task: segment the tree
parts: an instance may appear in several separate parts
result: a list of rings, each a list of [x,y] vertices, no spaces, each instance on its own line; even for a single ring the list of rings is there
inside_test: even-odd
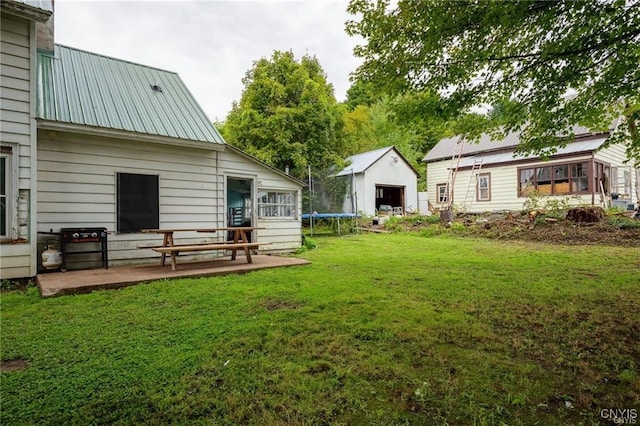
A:
[[[263,58],[255,62],[243,79],[244,88],[240,101],[234,104],[221,130],[226,140],[231,144],[238,147],[281,170],[289,169],[292,175],[302,180],[306,180],[308,166],[324,170],[334,164],[342,158],[340,141],[342,125],[342,108],[335,99],[332,86],[326,82],[326,76],[317,59],[306,55],[298,62],[291,51],[283,52],[275,51],[270,59]]]
[[[344,146],[349,150],[349,154],[356,154],[392,145],[396,147],[416,170],[421,170],[423,166],[422,159],[424,155],[423,145],[426,140],[430,140],[415,122],[402,120],[396,115],[400,106],[406,107],[404,97],[399,96],[392,100],[388,96],[384,96],[369,106],[359,105],[344,114]],[[418,182],[424,186],[425,180],[423,179]]]
[[[454,118],[479,106],[500,105],[499,113],[491,114],[484,130],[503,135],[511,131],[521,131],[520,152],[548,155],[571,140],[573,126],[579,124],[596,131],[605,131],[621,116],[621,120],[611,140],[615,142],[628,142],[628,156],[636,161],[640,160],[640,136],[638,130],[640,119],[640,5],[638,0],[544,1],[500,1],[399,0],[393,7],[390,1],[351,0],[347,11],[361,18],[347,23],[347,33],[364,37],[366,44],[355,49],[355,54],[365,59],[355,76],[393,94],[428,91],[442,95],[442,118]]]

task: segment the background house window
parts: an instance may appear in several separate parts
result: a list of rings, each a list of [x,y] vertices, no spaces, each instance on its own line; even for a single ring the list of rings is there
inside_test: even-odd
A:
[[[581,163],[571,164],[571,192],[576,193],[588,191],[588,162]]]
[[[155,229],[159,228],[159,177],[155,175],[132,174],[124,173],[117,173],[117,230],[122,233],[133,232],[138,232],[142,229]]]
[[[625,199],[630,198],[631,192],[631,171],[618,168],[612,167],[611,171],[611,175],[612,193],[617,193],[619,197]]]
[[[564,164],[562,165],[558,165],[553,167],[553,194],[566,194],[570,193],[569,178],[569,164]]]
[[[258,213],[259,217],[296,217],[296,196],[295,192],[260,192],[258,199]]]
[[[478,201],[491,201],[490,186],[490,173],[483,173],[478,176],[477,200]]]
[[[448,193],[447,189],[448,185],[446,184],[438,184],[437,186],[436,184],[437,202],[440,203],[446,203],[448,200]]]
[[[589,190],[589,162],[576,163],[561,164],[550,166],[538,167],[519,169],[518,173],[519,183],[518,181],[519,196],[529,196],[534,189],[543,195],[558,195],[583,193]]]

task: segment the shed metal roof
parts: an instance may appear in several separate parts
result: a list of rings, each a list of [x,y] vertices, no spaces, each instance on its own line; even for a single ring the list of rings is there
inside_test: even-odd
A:
[[[342,176],[361,173],[368,169],[370,167],[383,156],[390,151],[393,150],[407,165],[416,175],[420,175],[415,169],[393,145],[386,147],[350,156],[346,158],[347,166],[342,170],[333,176]]]
[[[393,148],[393,146],[386,147],[358,154],[347,157],[346,161],[348,164],[344,169],[334,176],[339,176],[355,174],[363,172],[385,154]]]
[[[181,140],[225,144],[223,139],[176,73],[109,57],[56,44],[53,56],[46,52],[38,52],[37,73],[37,119],[156,136],[161,136]]]

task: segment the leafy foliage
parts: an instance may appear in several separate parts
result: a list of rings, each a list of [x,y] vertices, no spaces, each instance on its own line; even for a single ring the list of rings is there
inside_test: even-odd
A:
[[[239,103],[235,103],[221,130],[227,141],[275,167],[281,170],[290,169],[292,175],[301,179],[305,178],[308,166],[324,169],[341,160],[340,133],[342,129],[342,108],[335,99],[332,86],[327,82],[325,73],[315,57],[305,56],[298,62],[291,51],[275,51],[270,59],[263,58],[254,62],[253,68],[249,70],[243,80],[245,86]]]
[[[392,6],[392,1],[351,0],[348,11],[361,19],[347,22],[347,33],[363,36],[367,44],[356,48],[355,54],[365,59],[355,76],[393,94],[417,91],[438,92],[444,102],[439,113],[446,118],[454,117],[479,105],[500,105],[500,113],[492,115],[486,124],[496,137],[514,131],[521,131],[520,151],[548,155],[572,139],[577,124],[596,132],[607,130],[621,116],[611,143],[628,142],[628,156],[640,161],[640,137],[638,131],[640,106],[640,2],[633,0],[575,2],[565,1],[512,1],[506,2],[429,0],[421,1],[401,0]]]

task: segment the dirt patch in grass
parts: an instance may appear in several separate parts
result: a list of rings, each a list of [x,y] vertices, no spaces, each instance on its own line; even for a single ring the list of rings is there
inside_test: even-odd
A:
[[[277,310],[286,309],[292,310],[300,308],[300,305],[301,304],[285,300],[269,298],[265,300],[259,305],[269,311],[273,311]]]
[[[15,359],[0,361],[0,372],[13,371],[20,371],[25,369],[30,366],[29,362],[23,359],[18,358]]]

